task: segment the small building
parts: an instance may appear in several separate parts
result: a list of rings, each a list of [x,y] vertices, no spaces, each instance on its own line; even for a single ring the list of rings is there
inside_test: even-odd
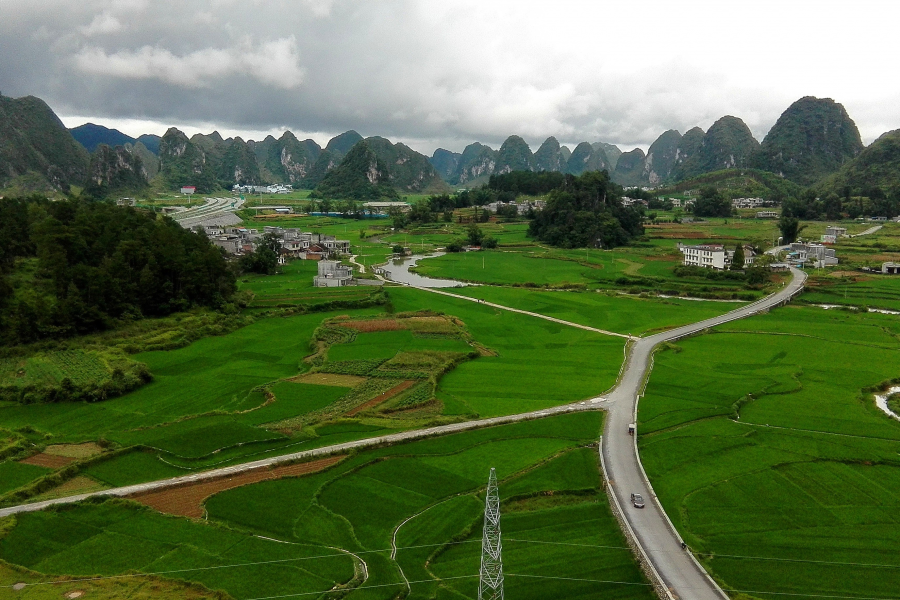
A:
[[[182,194],[190,195],[194,194],[196,191],[196,187],[194,186],[184,186],[180,189]]]
[[[771,271],[776,272],[788,271],[790,269],[790,265],[786,263],[771,263],[769,267]]]
[[[678,248],[683,253],[683,266],[696,266],[721,270],[730,269],[735,251],[726,249],[722,244],[707,244],[692,246],[687,246],[679,244]],[[755,260],[755,254],[749,246],[744,246],[744,261],[743,268],[751,267]]]
[[[364,209],[372,213],[381,214],[387,214],[389,210],[396,209],[403,213],[409,212],[411,210],[411,206],[407,202],[375,201],[364,202],[363,205]]]
[[[323,260],[318,263],[318,275],[314,277],[314,285],[317,287],[339,287],[353,284],[352,271],[350,267],[343,265],[338,261]]]
[[[900,263],[894,262],[884,262],[882,264],[881,273],[886,274],[896,275],[900,274]]]
[[[808,264],[814,268],[821,268],[838,264],[835,250],[818,243],[811,243],[795,242],[790,245],[788,257],[790,262],[803,265]]]
[[[825,236],[832,236],[836,239],[847,235],[847,229],[843,227],[833,226],[827,226],[825,232]]]
[[[771,219],[778,218],[779,215],[777,211],[758,211],[756,214],[756,218],[763,219]]]

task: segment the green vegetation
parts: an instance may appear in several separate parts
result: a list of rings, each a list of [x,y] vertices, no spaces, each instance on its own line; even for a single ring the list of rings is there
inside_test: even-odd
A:
[[[420,261],[413,271],[424,276],[517,287],[586,290],[604,289],[625,291],[636,294],[647,292],[669,296],[683,295],[700,298],[741,300],[752,300],[760,296],[761,286],[751,282],[741,273],[735,273],[733,277],[709,277],[706,271],[697,272],[679,267],[681,257],[672,254],[672,247],[667,244],[649,245],[645,248],[608,251],[522,248],[515,251],[464,253],[452,253]]]
[[[0,191],[18,193],[46,192],[52,190],[68,192],[71,185],[83,185],[88,171],[89,154],[71,135],[49,106],[38,98],[31,96],[15,99],[0,95],[0,138],[3,142],[0,146],[0,164],[5,165],[0,172]]]
[[[534,215],[529,231],[531,236],[555,246],[568,248],[583,247],[601,247],[608,248],[623,245],[643,232],[640,213],[636,210],[622,206],[620,198],[621,191],[609,181],[607,172],[588,172],[577,178],[567,179],[565,186],[550,193],[545,208]]]
[[[816,185],[816,191],[823,195],[833,193],[846,199],[851,196],[866,196],[873,201],[882,200],[889,195],[893,203],[893,213],[879,212],[878,215],[891,216],[898,214],[896,204],[898,200],[897,194],[900,189],[900,180],[898,176],[900,161],[900,131],[896,130],[884,134],[869,146],[860,152],[858,156],[844,165],[838,172]],[[864,212],[860,214],[871,214],[877,216],[874,212]],[[882,207],[875,207],[876,211]]]
[[[356,200],[377,200],[381,198],[399,199],[398,193],[390,184],[390,176],[387,165],[369,146],[365,140],[355,145],[338,166],[328,173],[316,188],[313,197],[320,198],[348,198]]]
[[[623,340],[477,304],[470,301],[451,298],[413,289],[399,288],[391,290],[391,298],[398,311],[409,310],[426,304],[434,310],[456,315],[464,321],[471,336],[489,350],[489,355],[461,364],[441,379],[435,396],[444,404],[444,414],[487,417],[536,410],[596,396],[613,385],[622,360]]]
[[[614,332],[639,335],[672,328],[706,319],[729,311],[740,305],[735,303],[690,301],[675,298],[631,297],[615,294],[531,290],[527,289],[480,286],[458,289],[453,292],[496,303]]]
[[[640,453],[656,492],[680,533],[725,589],[758,590],[751,597],[769,597],[765,592],[878,597],[889,597],[893,592],[891,572],[900,566],[894,549],[900,542],[900,533],[895,516],[900,487],[900,425],[876,409],[870,391],[880,382],[896,376],[899,327],[895,317],[808,308],[789,307],[764,315],[722,326],[714,334],[680,341],[676,351],[659,352],[639,414]]]
[[[705,186],[713,186],[724,194],[727,198],[750,197],[761,197],[768,200],[776,201],[788,197],[795,197],[800,195],[802,189],[799,185],[779,177],[775,174],[755,169],[748,168],[736,169],[717,170],[686,179],[672,185],[657,190],[657,195],[661,196],[674,195],[691,190],[697,190]]]
[[[500,480],[509,588],[523,598],[542,598],[560,589],[558,581],[541,577],[561,573],[610,583],[571,582],[563,584],[567,597],[584,597],[653,598],[652,592],[625,543],[601,490],[596,450],[582,446],[596,442],[602,424],[601,413],[583,413],[479,430],[362,452],[324,472],[256,484],[217,494],[207,501],[208,522],[162,516],[128,501],[108,500],[18,516],[5,522],[0,533],[0,558],[36,571],[29,580],[63,575],[76,576],[157,573],[167,587],[189,582],[239,598],[324,591],[337,585],[352,597],[393,599],[411,580],[410,596],[424,598],[455,591],[471,597],[476,587],[483,489],[489,467],[496,467]],[[94,593],[94,582],[82,581],[79,588]],[[398,547],[392,559],[392,542]]]
[[[746,124],[739,117],[725,116],[716,121],[706,133],[698,149],[684,162],[675,167],[673,175],[675,179],[681,180],[724,169],[749,167],[759,147],[759,142],[755,140]]]
[[[21,200],[4,199],[0,205],[1,234],[8,240],[0,259],[0,335],[5,343],[26,343],[41,339],[65,337],[109,328],[114,320],[131,320],[146,315],[164,315],[195,306],[220,307],[230,299],[235,290],[234,277],[220,251],[203,236],[186,230],[169,219],[158,220],[153,216],[130,208],[78,200],[51,202],[38,197]]]
[[[759,152],[753,162],[759,168],[782,176],[801,185],[811,185],[824,176],[834,173],[846,163],[856,157],[864,148],[858,129],[842,105],[826,98],[803,97],[785,110],[763,140]]]

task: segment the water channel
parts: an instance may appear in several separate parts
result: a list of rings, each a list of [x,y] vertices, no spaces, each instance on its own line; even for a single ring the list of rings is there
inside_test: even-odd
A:
[[[460,281],[425,277],[410,271],[409,269],[416,266],[420,260],[442,256],[444,252],[436,252],[431,254],[421,255],[415,255],[407,257],[390,259],[386,264],[377,267],[377,271],[390,281],[418,287],[433,288],[441,288],[464,287],[468,285],[476,285]]]

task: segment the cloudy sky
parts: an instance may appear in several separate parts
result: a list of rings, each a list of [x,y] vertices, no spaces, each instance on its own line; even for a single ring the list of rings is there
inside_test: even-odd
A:
[[[457,151],[476,139],[496,147],[510,134],[522,135],[534,149],[550,134],[571,145],[581,141],[609,141],[625,149],[648,146],[665,129],[707,128],[726,113],[742,118],[760,140],[787,106],[801,96],[831,97],[845,106],[868,144],[885,131],[900,128],[900,84],[896,64],[896,32],[900,3],[893,0],[814,1],[554,0],[153,0],[2,0],[0,27],[0,92],[7,96],[33,95],[44,98],[70,128],[89,121],[117,128],[133,136],[177,126],[188,133],[213,131],[255,139],[288,129],[324,144],[333,135],[349,129],[402,141],[429,155],[438,146]]]

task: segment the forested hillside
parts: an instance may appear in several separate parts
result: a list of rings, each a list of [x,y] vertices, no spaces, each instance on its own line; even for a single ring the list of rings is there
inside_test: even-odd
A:
[[[9,186],[23,189],[68,191],[70,185],[82,185],[86,179],[90,158],[89,154],[72,136],[49,106],[38,98],[31,96],[16,99],[0,96],[0,188]]]
[[[205,236],[186,230],[170,219],[108,203],[74,199],[51,202],[41,197],[0,200],[0,236],[5,241],[0,247],[0,340],[4,344],[26,343],[49,338],[60,338],[106,329],[117,320],[163,315],[197,306],[218,307],[228,301],[235,291],[235,279],[222,254]]]
[[[597,247],[610,248],[626,244],[635,237],[643,234],[642,214],[631,207],[623,207],[621,200],[622,189],[610,181],[607,172],[586,172],[579,177],[567,175],[560,186],[549,192],[545,208],[535,213],[529,228],[529,235],[544,242],[565,248],[584,247]]]
[[[762,142],[759,153],[753,162],[757,168],[775,173],[802,185],[810,185],[825,176],[835,172],[858,155],[864,149],[858,129],[842,105],[831,100],[812,97],[804,97],[794,103],[783,113]]]

